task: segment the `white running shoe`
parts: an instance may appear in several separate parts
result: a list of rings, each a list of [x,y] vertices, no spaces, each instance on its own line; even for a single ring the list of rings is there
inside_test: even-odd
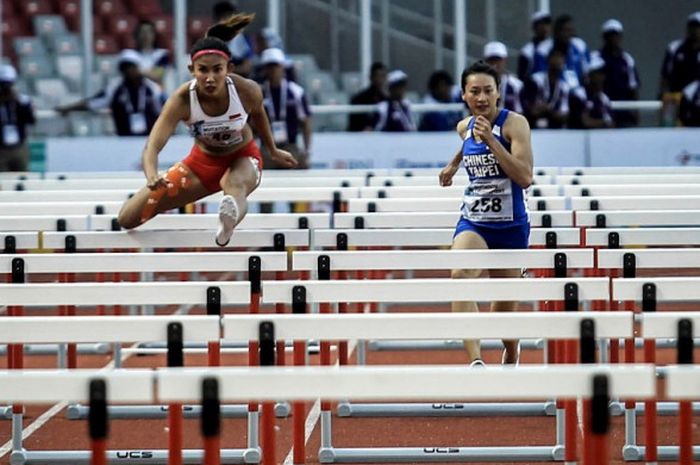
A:
[[[516,359],[514,363],[506,363],[506,355],[507,353],[505,348],[503,349],[502,356],[502,365],[512,365],[517,367],[519,364],[520,355],[521,351],[521,344],[519,340],[517,344],[516,355]]]
[[[476,359],[472,361],[469,366],[471,368],[485,368],[486,366],[483,360],[479,359]]]
[[[219,225],[215,240],[217,245],[223,247],[228,244],[238,221],[239,214],[237,204],[234,198],[229,195],[224,195],[221,200],[219,206]]]

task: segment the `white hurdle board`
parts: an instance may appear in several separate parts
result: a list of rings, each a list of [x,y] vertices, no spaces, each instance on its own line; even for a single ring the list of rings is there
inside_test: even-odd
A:
[[[134,191],[121,189],[111,190],[103,189],[101,190],[60,190],[18,191],[0,191],[0,203],[7,203],[56,202],[77,202],[89,200],[95,202],[123,201],[127,200]]]
[[[103,208],[103,214],[117,215],[123,205],[123,201],[71,201],[69,202],[31,202],[9,203],[0,203],[0,216],[42,215],[85,215],[96,214],[98,207]]]
[[[424,228],[406,229],[395,228],[377,229],[321,229],[313,231],[313,247],[336,247],[338,234],[345,234],[347,238],[349,247],[357,246],[400,247],[431,247],[450,246],[453,240],[454,230],[454,224],[451,228],[429,229]],[[578,246],[580,242],[580,230],[576,228],[533,228],[530,232],[529,242],[531,246],[545,246],[547,233],[555,233],[558,246]]]
[[[596,227],[597,215],[604,215],[606,224],[606,227],[629,226],[700,226],[700,209],[690,210],[646,210],[628,211],[622,210],[600,211],[575,211],[576,223],[579,227]]]
[[[38,247],[38,236],[36,232],[22,232],[10,233],[0,232],[0,246],[4,251],[5,244],[8,238],[10,237],[14,238],[15,243],[18,250],[23,249],[34,249]]]
[[[612,280],[612,298],[618,300],[641,301],[643,293],[643,286],[648,283],[653,283],[656,287],[656,299],[659,301],[691,301],[700,300],[700,278],[696,277],[692,278],[688,277],[680,278],[655,278],[620,278]]]
[[[184,305],[204,305],[207,301],[207,288],[216,287],[221,290],[221,305],[236,304],[248,304],[250,300],[250,282],[199,281],[195,282],[95,283],[23,284],[0,284],[0,305],[49,306],[54,307],[58,305],[111,305],[115,304],[130,305],[167,305],[171,304]]]
[[[642,331],[641,336],[644,338],[652,338],[656,339],[663,338],[672,338],[674,339],[678,337],[678,322],[683,319],[687,319],[691,321],[693,328],[700,328],[700,312],[668,312],[664,311],[659,313],[653,312],[642,313]],[[700,398],[700,391],[698,391],[698,398]]]
[[[695,248],[673,249],[654,249],[602,249],[598,251],[598,267],[605,269],[622,269],[624,266],[624,256],[632,253],[635,257],[635,268],[669,268],[673,269],[688,268],[700,268],[700,249]]]
[[[14,317],[4,318],[0,327],[0,342],[9,344],[50,343],[87,343],[91,342],[112,343],[139,341],[147,342],[167,340],[167,329],[169,324],[178,323],[182,325],[183,342],[203,342],[218,341],[220,337],[220,317],[215,315],[198,316],[192,315],[162,315],[157,316],[48,316],[40,318],[34,317]]]
[[[596,202],[598,206],[598,210],[696,210],[700,208],[700,195],[688,195],[648,196],[602,196],[580,197],[571,197],[571,209],[576,210],[591,210],[591,202]]]
[[[576,176],[587,175],[618,175],[641,174],[693,174],[700,173],[700,167],[694,166],[621,166],[601,167],[597,166],[595,167],[569,167],[543,168],[547,174],[578,175]]]
[[[37,231],[58,231],[57,224],[59,220],[65,220],[66,230],[81,231],[88,230],[90,215],[39,215],[27,216],[21,215],[19,216],[0,216],[0,231],[6,232]]]
[[[369,186],[382,186],[386,187],[397,186],[430,186],[439,185],[439,172],[433,175],[393,176],[374,176],[369,179]],[[548,185],[553,184],[555,176],[545,175],[535,175],[533,178],[533,185]],[[468,178],[462,169],[453,177],[453,184],[458,184],[464,187],[468,182]]]
[[[580,301],[609,299],[608,278],[559,278],[537,279],[412,279],[390,280],[268,281],[263,282],[263,303],[292,303],[294,287],[300,286],[306,288],[306,299],[308,303],[363,302],[433,302],[472,301],[520,301],[565,300],[565,284],[574,283],[578,288],[578,297]]]
[[[461,366],[448,365],[437,367],[416,366],[326,367],[307,367],[223,368],[216,370],[181,368],[157,369],[156,374],[158,381],[157,396],[161,402],[179,402],[198,401],[201,395],[201,386],[203,378],[214,377],[219,381],[219,394],[222,401],[270,400],[311,401],[316,399],[391,400],[407,399],[428,400],[440,399],[459,400],[498,400],[504,398],[522,400],[539,400],[555,397],[564,398],[591,397],[594,375],[603,374],[609,376],[609,396],[615,397],[641,399],[650,398],[656,394],[656,384],[653,366],[648,365],[628,366],[567,365],[545,366],[522,366],[516,370],[500,367],[489,367],[483,370],[468,370]]]
[[[612,174],[608,175],[585,175],[581,176],[571,175],[561,175],[555,176],[555,183],[560,185],[571,184],[575,179],[579,185],[610,184],[700,184],[700,173],[695,173],[691,174],[634,174],[616,175]]]
[[[127,231],[91,231],[43,232],[43,247],[51,249],[64,249],[67,236],[72,236],[75,240],[77,249],[133,249],[209,247],[220,248],[214,241],[214,235],[212,231],[196,230],[192,231],[184,230],[173,231],[137,230]],[[275,234],[283,234],[285,241],[285,246],[296,247],[309,246],[309,231],[298,229],[271,229],[267,230],[253,229],[235,230],[229,243],[224,249],[243,247],[273,247]]]
[[[237,341],[258,340],[260,323],[269,322],[273,324],[276,338],[286,340],[351,340],[370,339],[374,340],[421,339],[510,338],[578,339],[580,335],[580,323],[585,319],[592,319],[595,325],[596,338],[624,338],[633,337],[633,312],[517,312],[484,314],[472,313],[345,314],[245,315],[227,315],[223,317],[224,340]]]
[[[236,230],[253,229],[290,229],[299,228],[299,222],[301,218],[306,218],[309,229],[330,228],[330,215],[326,213],[272,213],[266,214],[250,213],[236,226]],[[139,230],[168,230],[187,229],[194,230],[198,229],[213,230],[218,226],[218,214],[160,214],[137,228]],[[115,217],[108,215],[96,215],[91,218],[91,226],[93,230],[101,229],[106,230],[111,229],[111,222]]]
[[[356,187],[296,187],[292,188],[286,187],[260,187],[251,193],[247,199],[250,202],[274,202],[278,201],[297,202],[329,202],[333,201],[336,194],[340,194],[340,200],[345,201],[359,197],[359,189]],[[217,195],[215,199],[210,196],[209,200],[218,200],[221,195]],[[299,181],[307,181],[307,179],[300,179]],[[309,181],[315,178],[308,178]],[[302,186],[304,182],[299,182]]]
[[[666,395],[669,399],[684,400],[695,400],[700,398],[700,369],[695,365],[675,365],[666,367],[665,375],[666,379]]]
[[[420,270],[487,269],[553,268],[556,254],[565,254],[568,268],[593,268],[593,249],[533,249],[529,250],[416,250],[409,253],[404,251],[298,251],[292,254],[292,270],[318,271],[319,256],[329,256],[330,270]]]
[[[454,197],[450,198],[430,198],[424,199],[417,197],[412,198],[384,198],[372,199],[368,198],[350,199],[348,203],[348,213],[368,212],[371,203],[374,207],[376,212],[415,212],[422,211],[426,212],[445,211],[452,211],[459,210],[461,205],[461,198]],[[546,207],[545,210],[565,210],[567,202],[566,197],[529,197],[527,200],[529,210],[537,210],[539,202],[544,202]]]
[[[457,184],[455,181],[452,186],[443,187],[438,185],[436,176],[434,185],[424,186],[378,186],[364,187],[360,188],[360,198],[380,198],[380,193],[387,198],[438,198],[451,197],[461,199],[464,193],[466,182],[466,177],[463,184]],[[536,185],[527,189],[528,195],[533,197],[544,196],[560,196],[560,186],[556,185]]]
[[[562,186],[563,195],[570,197],[574,197],[583,196],[585,191],[590,196],[666,196],[689,195],[700,195],[700,184],[610,184],[612,185],[603,184],[601,185],[568,185]]]
[[[11,273],[13,259],[23,259],[25,273],[57,273],[69,271],[75,273],[124,272],[171,272],[190,271],[215,272],[248,271],[250,256],[260,257],[261,271],[287,271],[287,252],[188,252],[186,253],[97,253],[33,254],[14,255],[10,254],[0,255],[0,272]]]
[[[597,228],[585,229],[585,236],[586,246],[600,246],[607,247],[610,234],[614,233],[618,234],[620,246],[631,246],[654,245],[664,246],[681,245],[700,245],[700,228],[687,228],[627,228],[621,229]]]
[[[0,371],[0,399],[10,403],[33,404],[47,404],[61,401],[74,402],[87,402],[89,398],[89,381],[95,379],[105,380],[107,400],[109,403],[122,402],[154,403],[154,374],[152,370],[140,369],[118,370],[107,371],[91,369],[54,370],[18,370]]]
[[[414,212],[410,213],[402,212],[370,213],[340,213],[334,215],[335,227],[340,228],[355,228],[355,218],[360,217],[364,218],[364,228],[454,228],[461,217],[459,210],[454,212]],[[530,212],[530,219],[532,227],[541,227],[544,215],[548,215],[551,220],[551,227],[573,227],[572,211],[543,211],[541,212]]]

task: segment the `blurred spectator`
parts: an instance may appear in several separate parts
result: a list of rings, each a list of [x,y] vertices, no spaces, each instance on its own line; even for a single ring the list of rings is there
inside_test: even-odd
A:
[[[382,62],[376,62],[371,65],[370,74],[370,85],[352,97],[350,103],[354,105],[373,105],[383,101],[387,100],[388,96],[384,90],[387,78],[387,68]],[[377,119],[377,113],[354,113],[349,115],[349,122],[348,131],[370,131],[374,129]]]
[[[228,44],[235,73],[247,78],[252,78],[254,69],[254,53],[252,41],[248,35],[241,33],[231,40]],[[238,6],[234,2],[228,1],[222,1],[214,4],[212,11],[213,23],[217,23],[231,16],[240,12]]]
[[[604,91],[604,87],[606,79],[605,69],[606,63],[600,56],[593,56],[590,62],[587,82],[586,86],[580,86],[572,90],[570,94],[569,107],[570,107],[568,127],[574,129],[585,129],[610,128],[614,126],[610,104],[610,100]]]
[[[140,65],[142,73],[151,80],[162,85],[166,68],[170,66],[171,62],[168,50],[163,48],[158,47],[157,40],[156,28],[153,22],[146,20],[141,20],[137,26],[134,33],[136,44],[136,51],[140,56]]]
[[[617,19],[609,19],[602,24],[602,31],[603,45],[600,50],[592,53],[591,62],[595,61],[598,56],[604,61],[605,84],[604,89],[605,94],[613,101],[620,100],[625,101],[638,100],[639,77],[634,58],[622,48],[623,26]],[[618,110],[611,113],[617,127],[637,126],[639,117],[638,112]]]
[[[447,71],[440,70],[432,73],[429,79],[428,86],[429,94],[424,97],[424,103],[453,103],[452,92],[454,86],[454,82],[451,76]],[[457,124],[463,116],[461,111],[433,111],[424,113],[419,126],[419,131],[447,131],[454,130]]]
[[[410,102],[405,97],[408,80],[406,73],[400,70],[394,70],[388,74],[387,78],[389,93],[388,100],[378,103],[378,121],[374,130],[386,132],[408,132],[417,130],[412,115]]]
[[[681,122],[684,126],[695,127],[700,127],[700,79],[697,79],[686,86],[682,93],[679,116]]]
[[[506,68],[508,55],[506,45],[500,42],[495,41],[485,44],[483,51],[483,57],[486,63],[495,69],[498,73],[500,77],[500,97],[498,105],[499,109],[505,108],[509,110],[522,114],[523,108],[521,101],[521,96],[523,89],[523,82],[512,74],[508,73]]]
[[[35,118],[31,102],[28,97],[17,92],[14,86],[17,79],[17,73],[14,67],[10,65],[0,65],[0,133],[2,137],[0,144],[0,172],[7,171],[28,171],[29,150],[27,142],[27,126],[35,123]]]
[[[262,84],[264,103],[275,141],[278,148],[288,151],[293,154],[299,163],[298,168],[308,168],[311,148],[311,137],[312,133],[311,114],[304,89],[295,82],[288,81],[285,77],[285,64],[287,60],[282,50],[275,48],[271,48],[263,51],[260,61],[265,68],[266,79]],[[263,151],[265,169],[280,169],[264,150]],[[296,141],[301,130],[304,145],[302,150]]]
[[[523,99],[525,110],[525,114],[529,121],[532,128],[561,128],[565,125],[569,111],[569,95],[571,87],[564,76],[566,52],[559,48],[554,48],[549,53],[547,70],[534,73],[526,83],[523,94]]]
[[[58,112],[65,114],[72,111],[96,111],[110,107],[117,134],[121,136],[141,136],[149,134],[162,109],[166,97],[159,85],[152,80],[144,76],[140,70],[141,56],[136,51],[127,49],[122,51],[118,59],[118,68],[121,74],[122,78],[90,98],[76,103],[56,108]]]
[[[556,48],[564,51],[565,55],[565,69],[571,72],[566,78],[570,80],[569,84],[573,87],[583,84],[585,75],[590,57],[586,43],[581,39],[575,36],[575,28],[573,18],[569,15],[564,14],[557,17],[554,23],[553,32],[553,37],[542,41],[536,49],[533,72],[537,72],[542,71],[547,69],[547,64],[550,51]],[[574,76],[577,82],[573,80]]]
[[[668,45],[661,70],[660,95],[663,102],[662,115],[664,125],[676,125],[677,110],[681,97],[681,93],[686,86],[700,75],[700,10],[688,16],[686,26],[686,34],[685,39],[675,40]]]
[[[271,28],[263,28],[255,37],[255,45],[254,49],[259,51],[260,53],[269,48],[276,48],[284,51],[284,44],[280,35]],[[296,82],[296,74],[293,60],[287,59],[284,64],[285,72],[285,77],[288,81],[292,81]],[[256,62],[257,66],[254,79],[261,81],[265,79],[264,72],[264,66],[261,64]],[[257,61],[257,55],[254,55],[253,62]]]
[[[538,46],[541,42],[549,38],[551,31],[551,17],[550,13],[543,11],[538,11],[531,16],[531,25],[533,32],[533,38],[521,48],[518,60],[518,67],[517,71],[518,77],[523,82],[527,80],[533,72],[534,66],[535,53]]]

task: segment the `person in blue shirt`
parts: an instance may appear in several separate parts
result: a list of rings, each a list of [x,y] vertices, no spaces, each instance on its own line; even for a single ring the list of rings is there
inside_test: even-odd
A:
[[[540,42],[535,51],[533,72],[539,72],[547,69],[548,58],[552,49],[559,49],[565,51],[565,69],[569,71],[578,81],[574,85],[583,85],[585,76],[590,58],[589,50],[585,42],[580,38],[575,36],[575,28],[573,18],[569,15],[564,14],[557,17],[554,23],[553,32],[553,37]]]
[[[515,112],[498,108],[500,79],[496,70],[480,60],[462,73],[461,83],[464,100],[473,115],[457,124],[457,131],[462,141],[461,147],[439,174],[439,181],[442,186],[449,186],[460,167],[464,166],[469,178],[464,194],[460,220],[457,224],[451,249],[528,249],[530,226],[524,191],[533,181],[533,160],[530,128],[526,118]],[[513,340],[504,340],[505,349],[502,355],[502,364],[517,364],[519,357],[519,343]],[[467,340],[464,344],[473,366],[483,365],[479,341]],[[488,270],[490,278],[516,278],[520,276],[520,270],[496,270]],[[461,312],[477,312],[478,308],[475,302],[453,302],[451,310]],[[481,274],[480,270],[460,270],[452,270],[452,278],[475,278]],[[517,305],[513,302],[492,302],[491,311],[514,311]]]
[[[532,75],[534,67],[535,52],[539,44],[543,41],[549,38],[551,31],[551,25],[552,19],[550,13],[545,11],[537,11],[531,17],[531,25],[533,33],[533,38],[521,48],[518,59],[517,76],[521,81],[525,81]]]
[[[446,70],[439,70],[432,73],[429,79],[428,86],[429,94],[425,96],[424,103],[453,103],[452,91],[454,87],[454,83],[451,75]],[[457,123],[462,119],[463,113],[460,111],[432,111],[424,113],[419,126],[419,131],[448,131],[453,130]]]

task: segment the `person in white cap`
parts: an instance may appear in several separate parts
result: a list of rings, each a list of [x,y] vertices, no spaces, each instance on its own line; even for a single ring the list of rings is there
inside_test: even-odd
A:
[[[683,91],[679,109],[679,119],[682,125],[688,127],[700,127],[700,78],[693,81],[686,86]]]
[[[496,70],[500,75],[500,91],[499,108],[503,108],[523,114],[523,108],[521,100],[521,96],[523,88],[523,82],[519,79],[507,71],[507,59],[508,55],[507,48],[502,42],[495,41],[487,43],[484,47],[483,52],[484,61]]]
[[[586,85],[573,89],[570,94],[568,128],[573,129],[597,129],[614,127],[610,100],[603,90],[606,79],[606,63],[600,56],[594,55],[589,65]]]
[[[609,19],[602,24],[602,31],[603,45],[601,49],[592,53],[591,63],[598,57],[604,61],[605,82],[604,89],[605,94],[613,101],[618,100],[623,101],[638,100],[639,76],[634,58],[622,48],[623,26],[621,22],[615,19]],[[616,127],[628,127],[637,125],[639,117],[638,112],[623,110],[616,110],[612,114]]]
[[[179,87],[169,98],[144,147],[142,161],[146,185],[124,203],[118,215],[118,224],[127,229],[135,228],[161,213],[190,204],[219,191],[223,191],[218,210],[219,223],[214,242],[222,248],[228,244],[238,223],[244,219],[248,209],[247,197],[258,187],[262,174],[262,156],[255,139],[256,133],[274,160],[292,167],[297,164],[291,153],[277,148],[265,112],[261,90],[257,83],[234,74],[228,42],[252,22],[255,16],[241,13],[225,19],[209,28],[205,36],[197,41],[190,50],[192,79]],[[194,144],[187,156],[164,173],[158,173],[158,156],[181,121],[185,123],[194,139]]]
[[[531,26],[533,33],[532,39],[522,47],[518,58],[517,75],[520,80],[524,82],[529,78],[534,71],[534,61],[536,49],[540,43],[549,38],[551,31],[551,16],[549,12],[543,11],[537,11],[531,17]]]
[[[118,66],[122,79],[115,81],[92,97],[75,103],[57,107],[56,111],[64,115],[73,111],[95,111],[110,108],[117,135],[122,136],[143,136],[149,134],[161,112],[166,98],[161,87],[154,81],[144,76],[141,70],[141,57],[139,53],[129,48],[121,52],[117,60]]]
[[[29,97],[18,92],[14,86],[18,76],[14,67],[8,64],[0,65],[0,137],[0,172],[7,171],[28,171],[29,151],[27,142],[27,126],[35,123],[35,117],[31,101]]]
[[[265,79],[261,85],[263,92],[264,104],[277,147],[288,151],[293,154],[299,163],[297,168],[308,168],[312,141],[312,117],[306,94],[302,86],[286,78],[285,67],[288,61],[283,51],[278,48],[268,48],[262,52],[260,62],[264,69]],[[279,165],[269,157],[266,150],[262,150],[265,166],[270,169],[281,169],[286,167]],[[299,143],[299,134],[303,142],[303,147]]]
[[[378,120],[375,127],[375,131],[392,132],[405,132],[416,131],[416,126],[412,114],[410,102],[405,98],[408,81],[408,76],[403,70],[393,70],[387,74],[388,89],[389,93],[388,100],[378,103]]]
[[[662,116],[666,125],[676,125],[677,108],[681,98],[681,93],[685,87],[700,75],[700,10],[688,15],[686,22],[686,38],[672,41],[667,47],[661,71],[660,94],[664,104],[662,111]]]
[[[548,54],[547,70],[534,73],[526,83],[523,92],[523,104],[525,108],[525,113],[532,128],[549,129],[557,129],[565,127],[569,111],[569,96],[571,89],[578,86],[578,80],[575,75],[571,78],[567,78],[566,61],[566,51],[559,48],[554,48]]]

